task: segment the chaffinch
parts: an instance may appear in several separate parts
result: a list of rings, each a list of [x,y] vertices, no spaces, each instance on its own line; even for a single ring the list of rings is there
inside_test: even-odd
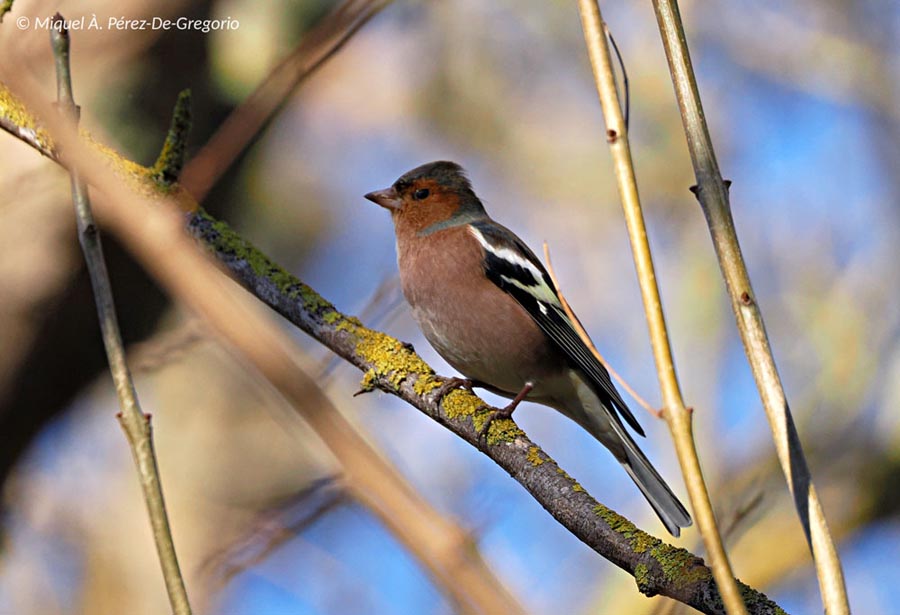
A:
[[[578,423],[609,449],[630,475],[672,536],[679,536],[681,527],[691,526],[691,517],[626,431],[623,420],[641,436],[645,434],[614,386],[606,369],[599,363],[577,333],[566,314],[543,265],[521,239],[489,217],[460,165],[439,160],[406,172],[390,188],[366,194],[366,198],[389,210],[394,224],[402,290],[425,337],[439,354],[468,379],[468,384],[485,388],[514,401],[505,409],[510,414],[522,398],[549,406]]]

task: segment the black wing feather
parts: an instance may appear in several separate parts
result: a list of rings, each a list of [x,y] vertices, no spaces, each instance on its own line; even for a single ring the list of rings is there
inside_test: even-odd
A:
[[[549,275],[535,255],[514,233],[495,223],[476,222],[471,225],[482,235],[489,244],[499,249],[506,247],[522,255],[541,272],[542,280],[536,279],[533,272],[529,269],[486,250],[483,264],[486,275],[495,284],[510,295],[524,308],[539,327],[563,352],[570,362],[590,377],[598,393],[604,394],[626,422],[642,437],[645,433],[615,388],[607,371],[583,342],[562,308]],[[543,300],[509,280],[514,280],[527,287],[539,287],[545,284],[556,300],[555,304]]]

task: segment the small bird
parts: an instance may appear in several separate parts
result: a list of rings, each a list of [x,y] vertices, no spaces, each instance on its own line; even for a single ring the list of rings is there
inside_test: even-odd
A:
[[[402,290],[426,339],[448,363],[466,377],[465,385],[484,388],[513,401],[503,410],[508,417],[523,398],[552,407],[582,426],[606,447],[624,467],[671,534],[679,537],[680,529],[693,523],[688,513],[628,433],[622,420],[643,437],[643,430],[615,388],[608,373],[579,336],[563,308],[548,274],[533,252],[513,232],[490,218],[462,168],[454,162],[438,161],[420,166],[402,175],[390,188],[365,194],[365,198],[389,210],[394,226]]]

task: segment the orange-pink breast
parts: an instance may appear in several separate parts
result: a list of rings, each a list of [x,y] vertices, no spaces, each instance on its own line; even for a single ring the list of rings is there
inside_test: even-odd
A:
[[[512,395],[519,391],[527,380],[534,382],[537,394],[541,382],[559,374],[564,365],[564,360],[521,306],[511,297],[485,277],[482,267],[483,255],[481,247],[469,233],[465,224],[423,236],[406,234],[397,247],[403,292],[425,337],[445,360],[466,377],[477,380]]]

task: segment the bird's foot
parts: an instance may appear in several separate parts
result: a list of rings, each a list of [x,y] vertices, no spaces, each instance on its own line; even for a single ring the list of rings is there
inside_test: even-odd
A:
[[[477,435],[478,439],[485,437],[491,425],[495,420],[502,419],[510,419],[513,413],[517,407],[534,388],[533,382],[526,382],[524,386],[511,402],[504,408],[493,411],[486,419],[484,424],[479,430]]]
[[[469,379],[455,377],[451,377],[444,382],[436,391],[435,398],[436,403],[440,404],[445,396],[455,389],[463,389],[472,393],[475,382]]]

